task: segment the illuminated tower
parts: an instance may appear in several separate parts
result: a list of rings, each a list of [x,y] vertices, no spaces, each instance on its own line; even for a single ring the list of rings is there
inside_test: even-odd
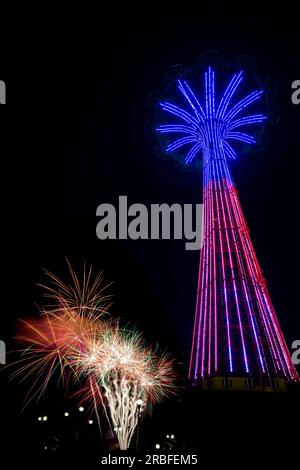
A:
[[[233,376],[261,378],[283,377],[288,381],[298,381],[298,374],[293,364],[272,304],[250,237],[249,232],[232,178],[227,159],[236,159],[236,152],[231,143],[235,141],[248,144],[255,144],[255,138],[247,133],[247,128],[256,126],[267,118],[263,115],[248,112],[256,101],[262,97],[263,90],[253,91],[243,98],[238,97],[243,76],[242,72],[233,75],[223,94],[217,92],[215,71],[209,66],[204,75],[205,82],[203,99],[198,98],[185,80],[178,80],[177,85],[184,103],[182,107],[169,102],[160,102],[161,109],[174,117],[172,123],[159,126],[157,131],[166,136],[174,137],[165,150],[171,152],[187,148],[184,160],[185,164],[191,164],[201,153],[203,165],[203,224],[203,245],[200,251],[200,262],[194,328],[189,373],[189,378],[194,382],[215,376]]]

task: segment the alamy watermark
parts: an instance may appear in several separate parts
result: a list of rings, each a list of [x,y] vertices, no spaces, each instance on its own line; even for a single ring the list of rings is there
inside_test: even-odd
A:
[[[294,82],[293,80],[291,87],[293,91],[291,96],[291,100],[294,105],[299,105],[300,103],[300,80],[295,80]]]
[[[292,361],[294,365],[299,365],[300,363],[300,340],[294,340],[292,344],[292,349],[295,350],[292,355]]]
[[[6,104],[6,86],[4,81],[0,80],[0,104]]]
[[[6,364],[6,346],[4,341],[0,340],[0,366],[2,363],[2,365]]]
[[[96,235],[100,240],[111,239],[128,239],[135,240],[139,239],[148,240],[168,239],[185,240],[185,250],[198,250],[202,247],[203,241],[203,227],[202,220],[203,204],[185,204],[173,203],[171,206],[165,203],[159,204],[151,204],[149,209],[146,205],[139,203],[135,203],[128,206],[127,196],[119,196],[119,201],[117,209],[114,205],[107,203],[100,204],[97,208],[96,215],[101,218],[96,227]]]

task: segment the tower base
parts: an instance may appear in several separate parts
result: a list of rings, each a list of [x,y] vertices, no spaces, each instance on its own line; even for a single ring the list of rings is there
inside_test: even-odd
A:
[[[287,387],[286,382],[284,378],[276,377],[268,379],[260,380],[254,379],[250,377],[230,377],[216,376],[205,380],[198,386],[200,390],[205,391],[213,390],[220,391],[228,390],[242,392],[240,391],[251,392],[287,392]]]

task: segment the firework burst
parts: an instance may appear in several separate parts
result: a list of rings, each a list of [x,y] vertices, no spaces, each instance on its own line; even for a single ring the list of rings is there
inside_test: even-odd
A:
[[[103,335],[101,347],[97,358],[94,362],[90,372],[98,382],[107,402],[114,431],[116,435],[121,449],[125,451],[129,446],[139,419],[147,408],[175,392],[174,383],[173,361],[167,354],[163,355],[156,354],[146,346],[140,334],[126,329],[121,329],[116,322]]]
[[[139,419],[147,408],[175,392],[173,366],[173,360],[166,354],[162,354],[146,346],[140,333],[119,326],[119,321],[107,316],[110,300],[102,284],[102,275],[97,275],[92,281],[91,270],[85,272],[82,284],[69,265],[73,284],[67,285],[47,271],[51,281],[49,286],[44,286],[47,298],[51,298],[51,305],[45,308],[38,319],[30,320],[22,320],[18,340],[22,344],[21,359],[17,362],[18,368],[13,377],[21,377],[22,381],[29,378],[34,378],[25,402],[29,403],[34,398],[40,398],[47,388],[51,378],[57,373],[67,390],[70,381],[80,387],[76,394],[80,396],[82,402],[89,403],[94,408],[100,428],[99,408],[102,407],[111,427],[115,433],[120,449],[128,449]]]

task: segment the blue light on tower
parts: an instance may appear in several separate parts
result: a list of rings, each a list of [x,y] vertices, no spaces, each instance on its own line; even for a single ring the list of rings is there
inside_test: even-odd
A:
[[[215,72],[210,66],[205,74],[205,101],[202,105],[186,81],[182,80],[177,80],[177,86],[189,105],[190,111],[183,109],[178,106],[168,102],[161,102],[160,107],[165,111],[179,119],[182,122],[159,126],[156,130],[163,134],[182,134],[185,136],[179,138],[167,146],[166,152],[170,153],[184,146],[188,148],[185,158],[185,163],[190,164],[200,151],[209,151],[209,148],[212,143],[221,147],[226,157],[236,159],[237,153],[229,142],[235,140],[250,144],[255,144],[255,140],[253,136],[236,130],[250,125],[260,123],[268,118],[262,114],[252,114],[241,117],[236,117],[241,113],[249,106],[261,97],[263,92],[262,90],[254,91],[231,107],[229,105],[232,98],[243,78],[243,72],[235,73],[218,104],[216,104],[215,93]]]

